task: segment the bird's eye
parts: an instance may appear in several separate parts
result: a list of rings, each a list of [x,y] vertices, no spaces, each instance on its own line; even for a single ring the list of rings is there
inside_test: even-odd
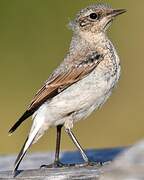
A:
[[[93,20],[98,18],[98,15],[95,13],[91,13],[90,16],[91,20],[92,18]]]

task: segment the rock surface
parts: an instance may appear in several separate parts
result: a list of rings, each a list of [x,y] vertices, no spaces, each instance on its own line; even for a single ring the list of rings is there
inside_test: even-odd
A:
[[[26,179],[33,180],[31,179],[40,180],[45,180],[49,179],[51,180],[55,179],[59,180],[74,179],[84,179],[107,180],[144,180],[144,140],[135,145],[128,148],[113,148],[109,149],[89,150],[85,151],[90,159],[95,162],[103,162],[104,164],[103,166],[99,166],[95,165],[96,166],[73,167],[44,169],[39,169],[40,165],[48,163],[52,163],[54,157],[54,153],[35,153],[28,156],[24,159],[20,167],[23,170],[18,170],[16,178],[21,179]],[[0,179],[13,179],[12,171],[11,171],[15,156],[0,156]],[[83,162],[79,153],[80,152],[74,151],[76,152],[63,152],[61,155],[61,161],[64,163],[81,163]]]
[[[118,155],[112,163],[104,169],[104,172],[106,173],[102,174],[102,175],[99,180],[144,180],[144,141],[142,141],[140,142],[126,150]]]

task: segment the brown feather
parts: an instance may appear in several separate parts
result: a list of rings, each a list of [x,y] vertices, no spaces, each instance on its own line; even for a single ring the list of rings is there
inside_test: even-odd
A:
[[[103,57],[96,52],[94,52],[94,53],[87,56],[86,56],[85,60],[82,60],[81,58],[81,62],[78,63],[80,64],[76,64],[76,63],[68,70],[64,72],[63,71],[56,74],[54,73],[42,87],[36,94],[31,102],[30,106],[28,108],[24,114],[12,127],[9,132],[10,133],[14,132],[21,123],[35,112],[43,103],[49,99],[50,99],[55,96],[61,92],[65,89],[78,81],[83,78],[91,72],[103,59]]]
[[[35,96],[32,101],[28,109],[29,110],[31,110],[36,109],[48,99],[52,98],[52,97],[60,92],[58,90],[62,88],[63,90],[74,83],[78,81],[86,75],[88,74],[95,68],[96,64],[95,64],[92,66],[86,65],[88,66],[84,68],[82,67],[76,68],[76,67],[71,69],[71,70],[64,74],[62,74],[57,78],[55,79],[49,84],[46,83],[41,89]]]
[[[75,62],[73,66],[66,72],[62,72],[55,77],[54,77],[49,81],[47,81],[41,89],[37,92],[30,105],[28,109],[28,110],[33,111],[31,110],[36,109],[48,99],[52,98],[52,97],[60,92],[62,92],[58,90],[61,89],[63,90],[74,83],[78,81],[84,77],[88,74],[100,63],[103,58],[98,52],[94,52],[90,54],[86,54],[85,59],[86,60],[82,60],[83,59],[79,57],[80,60],[78,66],[76,63],[78,62]],[[79,56],[80,56],[80,54],[76,55]],[[76,58],[75,56],[74,60]]]

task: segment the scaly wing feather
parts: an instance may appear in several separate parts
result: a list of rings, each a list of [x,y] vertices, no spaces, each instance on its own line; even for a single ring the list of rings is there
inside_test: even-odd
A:
[[[43,103],[49,99],[50,99],[58,94],[65,89],[78,81],[83,78],[87,75],[100,63],[103,58],[96,52],[86,57],[87,58],[83,61],[81,61],[77,66],[76,64],[74,65],[68,70],[57,75],[56,77],[49,81],[45,83],[43,87],[37,92],[32,101],[26,112],[23,115],[13,126],[9,131],[9,133],[13,133],[21,123],[35,112]]]

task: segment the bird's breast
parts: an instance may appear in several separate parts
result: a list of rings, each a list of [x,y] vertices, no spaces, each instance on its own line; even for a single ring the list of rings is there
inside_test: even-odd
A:
[[[65,119],[72,115],[72,114],[76,114],[74,120],[76,121],[87,116],[88,115],[94,110],[101,106],[107,99],[110,95],[112,90],[115,86],[119,78],[120,74],[120,68],[119,59],[115,51],[108,51],[108,53],[105,53],[104,59],[100,62],[92,72],[84,77],[84,78],[73,84],[45,103],[44,104],[45,108],[45,112],[41,112],[43,113],[45,117],[45,121],[52,125],[56,125],[64,123]]]
[[[77,115],[76,121],[82,118],[82,116],[86,116],[87,113],[89,108],[93,107],[91,111],[98,108],[98,107],[102,105],[109,96],[112,90],[116,83],[116,77],[112,76],[108,78],[106,78],[100,67],[99,67],[92,72],[84,78],[69,87],[53,98],[47,102],[45,104],[47,110],[45,116],[47,120],[48,121],[52,124],[56,124],[63,121],[68,115],[74,112],[78,114]],[[79,117],[80,112],[82,112],[80,118]]]

